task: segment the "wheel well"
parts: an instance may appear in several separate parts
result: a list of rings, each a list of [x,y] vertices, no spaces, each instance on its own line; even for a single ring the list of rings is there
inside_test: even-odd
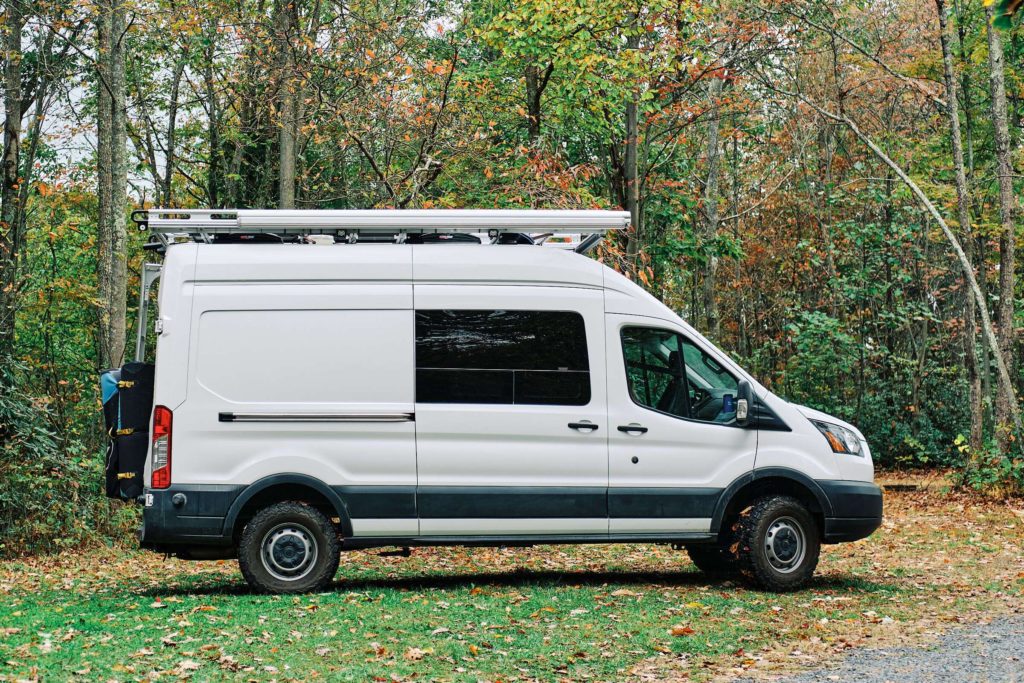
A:
[[[819,535],[823,534],[824,526],[824,513],[818,499],[808,487],[795,480],[784,477],[765,477],[748,483],[735,493],[729,501],[724,511],[719,529],[719,541],[724,542],[731,527],[740,513],[756,499],[766,495],[781,495],[792,496],[805,505],[816,521]]]
[[[270,486],[258,492],[244,504],[236,517],[232,531],[233,538],[236,543],[245,526],[261,509],[277,503],[288,501],[296,501],[304,503],[316,509],[330,519],[340,531],[341,522],[338,511],[327,497],[312,487],[295,483],[284,483]]]

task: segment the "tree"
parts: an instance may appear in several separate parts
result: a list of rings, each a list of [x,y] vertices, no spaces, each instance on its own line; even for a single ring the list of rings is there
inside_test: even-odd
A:
[[[1014,313],[1016,254],[1015,223],[1016,201],[1013,184],[1014,173],[1011,154],[1002,40],[998,31],[992,24],[996,17],[994,9],[990,4],[987,8],[988,24],[986,28],[988,43],[988,59],[991,100],[991,111],[994,133],[1000,231],[999,236],[999,303],[998,307],[999,337],[998,351],[1002,361],[1012,373],[1015,364],[1013,354],[1015,342]],[[996,433],[1005,451],[1012,438],[1007,431],[1011,417],[1019,410],[1012,384],[1005,383],[996,400],[996,420],[1000,430]],[[1019,439],[1023,436],[1019,418],[1013,419]]]
[[[23,114],[22,99],[22,33],[25,23],[23,4],[20,0],[12,0],[6,3],[3,32],[4,56],[4,104],[3,149],[0,174],[0,357],[7,357],[13,349],[17,286],[18,251],[21,239],[19,193],[21,162],[21,127]]]
[[[101,368],[119,367],[124,359],[126,343],[127,267],[126,241],[127,178],[124,68],[125,4],[119,0],[101,0],[98,4],[97,51],[97,190],[98,204],[97,227],[97,272],[99,307],[98,361]]]
[[[275,45],[279,59],[278,73],[279,157],[278,208],[295,208],[297,149],[301,120],[302,84],[297,72],[299,65],[296,59],[296,52],[301,41],[298,7],[298,0],[277,0],[275,11]]]
[[[939,34],[942,56],[944,82],[946,90],[946,109],[948,113],[957,204],[957,218],[966,253],[970,256],[975,238],[970,216],[970,192],[968,187],[960,122],[958,91],[944,0],[935,0],[939,24]],[[983,400],[980,370],[977,355],[975,334],[976,318],[976,303],[974,295],[969,293],[965,298],[963,339],[970,395],[970,445],[977,452],[982,446],[984,425],[983,420]]]

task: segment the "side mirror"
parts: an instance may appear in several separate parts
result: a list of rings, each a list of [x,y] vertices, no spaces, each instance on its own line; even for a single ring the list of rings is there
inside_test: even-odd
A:
[[[754,398],[751,384],[746,380],[740,380],[738,384],[738,393],[736,409],[736,424],[740,426],[747,426],[750,421],[750,411],[754,402]]]

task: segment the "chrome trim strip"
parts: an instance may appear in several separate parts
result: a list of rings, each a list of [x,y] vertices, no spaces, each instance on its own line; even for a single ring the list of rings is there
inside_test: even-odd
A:
[[[217,415],[220,422],[331,422],[354,423],[394,423],[415,421],[415,413],[236,413],[222,412]]]

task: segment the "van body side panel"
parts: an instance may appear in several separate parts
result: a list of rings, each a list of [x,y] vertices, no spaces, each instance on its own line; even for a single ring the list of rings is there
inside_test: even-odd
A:
[[[589,367],[589,400],[586,405],[553,405],[416,402],[418,466],[418,504],[422,536],[508,534],[607,533],[607,432],[604,364],[603,291],[574,287],[420,285],[421,270],[417,259],[416,311],[540,311],[573,312],[583,317]],[[418,252],[462,252],[461,248],[444,249],[417,246]],[[596,430],[569,427],[587,421],[597,426]]]
[[[265,478],[283,474],[305,475],[333,488],[348,510],[354,535],[418,534],[415,506],[416,463],[413,370],[413,323],[410,249],[358,249],[371,262],[379,256],[378,270],[364,268],[355,249],[250,245],[219,245],[201,250],[191,323],[191,350],[188,363],[188,399],[174,413],[172,480],[176,486],[221,484],[245,487]],[[382,272],[397,279],[367,283],[365,278],[380,277]],[[227,252],[236,252],[237,268]]]

